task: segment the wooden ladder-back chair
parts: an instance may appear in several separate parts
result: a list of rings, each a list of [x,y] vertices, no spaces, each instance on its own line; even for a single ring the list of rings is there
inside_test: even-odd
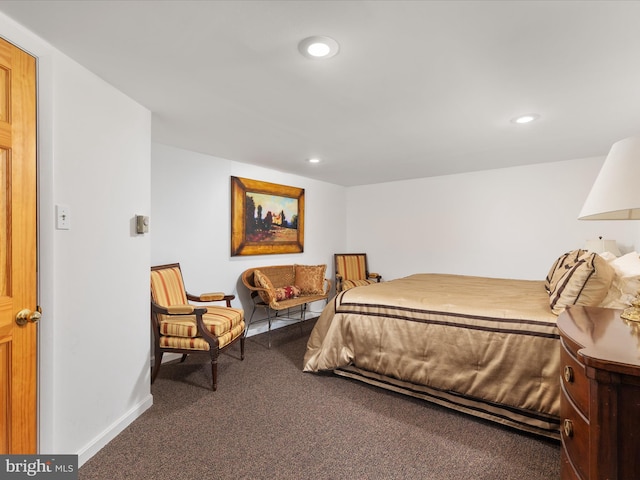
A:
[[[187,292],[184,286],[180,265],[176,263],[151,267],[151,320],[154,337],[154,349],[155,357],[151,375],[151,383],[155,381],[161,365],[162,357],[165,352],[183,354],[181,362],[191,353],[208,352],[211,358],[212,390],[217,390],[217,363],[219,352],[240,340],[241,359],[244,359],[245,326],[243,310],[230,307],[235,296],[222,293],[210,293],[199,295],[193,295]],[[193,305],[188,302],[225,302],[226,306],[216,305]]]
[[[336,293],[358,286],[367,285],[374,283],[380,282],[382,278],[378,273],[369,272],[367,257],[366,253],[343,253],[341,254],[334,254],[335,262]]]

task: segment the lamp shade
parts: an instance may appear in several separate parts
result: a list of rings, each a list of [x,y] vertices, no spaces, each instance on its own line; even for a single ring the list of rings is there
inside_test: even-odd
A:
[[[616,142],[612,147],[600,171],[579,215],[580,220],[633,220],[640,219],[640,136],[635,136]]]

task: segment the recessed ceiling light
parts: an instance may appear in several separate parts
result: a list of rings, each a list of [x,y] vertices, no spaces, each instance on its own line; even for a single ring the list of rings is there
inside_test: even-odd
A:
[[[339,50],[339,45],[335,40],[329,37],[319,36],[314,36],[303,39],[298,46],[299,50],[302,55],[309,59],[326,59],[335,56]]]
[[[312,164],[317,164],[321,162],[321,159],[317,158],[309,158],[307,161]]]
[[[527,115],[522,115],[514,118],[510,121],[513,123],[520,124],[524,124],[532,122],[540,118],[540,115],[536,114],[525,114]]]

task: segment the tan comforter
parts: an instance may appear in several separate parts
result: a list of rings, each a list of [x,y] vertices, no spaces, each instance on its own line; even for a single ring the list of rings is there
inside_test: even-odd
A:
[[[556,316],[550,312],[549,300],[542,281],[513,280],[439,274],[417,274],[392,281],[351,289],[335,297],[323,311],[310,336],[304,360],[303,371],[314,372],[352,366],[406,382],[457,394],[491,404],[498,404],[559,417],[559,337],[556,326]]]

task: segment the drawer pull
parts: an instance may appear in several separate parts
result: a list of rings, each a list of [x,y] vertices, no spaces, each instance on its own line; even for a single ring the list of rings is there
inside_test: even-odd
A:
[[[573,383],[574,379],[574,375],[573,368],[570,366],[566,365],[564,368],[564,378],[567,383]]]
[[[573,427],[573,423],[570,419],[565,419],[563,422],[563,428],[565,436],[569,438],[573,437],[574,433]]]

